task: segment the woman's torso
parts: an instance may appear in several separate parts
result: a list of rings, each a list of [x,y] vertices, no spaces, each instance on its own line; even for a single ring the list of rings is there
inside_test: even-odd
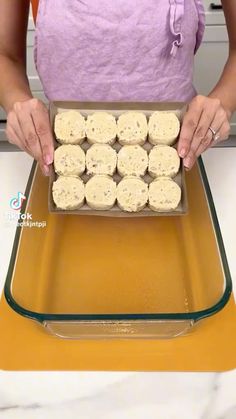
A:
[[[49,0],[40,0],[37,20],[36,43],[35,55],[37,68],[46,93],[49,99],[74,100],[135,100],[140,101],[173,100],[189,100],[194,96],[195,92],[192,81],[194,53],[200,41],[204,29],[203,16],[203,8],[200,0],[117,0],[113,3],[109,0],[92,1],[88,0]]]

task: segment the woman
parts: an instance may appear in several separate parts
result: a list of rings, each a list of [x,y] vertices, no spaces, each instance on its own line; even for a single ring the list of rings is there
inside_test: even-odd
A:
[[[48,100],[129,101],[184,101],[189,103],[188,110],[185,116],[178,145],[179,155],[183,158],[186,169],[191,169],[197,157],[215,142],[224,140],[228,137],[230,129],[229,120],[236,107],[236,2],[229,0],[222,0],[229,36],[229,57],[220,80],[208,97],[197,96],[192,82],[194,55],[200,45],[204,30],[204,12],[202,0],[93,0],[38,0],[33,0],[34,11],[38,8],[35,51],[36,66]],[[6,131],[9,140],[30,154],[38,161],[43,172],[47,176],[53,159],[53,143],[47,109],[41,101],[32,98],[26,74],[25,57],[26,48],[25,43],[29,4],[30,0],[0,0],[0,103],[8,114]]]

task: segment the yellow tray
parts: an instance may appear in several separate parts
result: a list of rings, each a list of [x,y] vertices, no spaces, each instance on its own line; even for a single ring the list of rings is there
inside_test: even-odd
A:
[[[93,340],[75,341],[59,339],[47,334],[37,323],[31,322],[15,313],[8,305],[3,297],[0,303],[0,334],[1,338],[0,351],[0,370],[62,370],[69,370],[73,371],[82,370],[119,371],[222,371],[236,369],[236,310],[233,297],[221,312],[207,319],[192,332],[186,336],[168,340]]]
[[[5,288],[5,294],[0,303],[0,368],[6,370],[129,370],[190,371],[222,371],[236,368],[236,311],[233,299],[230,295],[232,285],[222,240],[204,169],[200,160],[200,169],[196,167],[187,177],[189,201],[189,215],[182,217],[160,217],[148,219],[119,219],[48,214],[47,203],[48,180],[42,177],[39,170],[32,171],[26,194],[30,194],[27,206],[22,210],[32,213],[34,220],[47,220],[47,229],[18,228]],[[83,340],[66,340],[51,336],[42,326],[53,333],[67,337],[79,337]],[[173,337],[187,331],[186,335],[173,339],[159,340],[160,337]],[[137,339],[117,339],[131,337]]]

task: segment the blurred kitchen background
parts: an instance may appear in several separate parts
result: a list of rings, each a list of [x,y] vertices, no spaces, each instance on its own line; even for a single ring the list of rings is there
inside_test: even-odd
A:
[[[221,73],[228,56],[228,39],[224,16],[223,13],[220,0],[210,1],[212,0],[202,0],[205,6],[206,12],[206,28],[203,43],[195,58],[195,86],[200,94],[208,94],[216,83]],[[27,41],[27,52],[28,60],[27,67],[32,93],[33,91],[34,96],[46,101],[42,89],[42,87],[35,68],[34,61],[33,47],[34,43],[34,33],[35,31],[32,17],[30,14]],[[6,114],[0,109],[0,149],[12,147],[6,144],[5,128],[6,120]],[[236,113],[232,121],[231,136],[230,141],[220,144],[220,146],[229,146],[236,145]]]

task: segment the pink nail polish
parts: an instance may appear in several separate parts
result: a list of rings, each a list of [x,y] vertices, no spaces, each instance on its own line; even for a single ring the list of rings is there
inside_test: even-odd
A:
[[[184,167],[187,169],[189,169],[191,165],[191,159],[190,158],[186,158],[184,161]]]
[[[44,160],[46,164],[47,165],[48,165],[52,164],[53,160],[53,159],[50,155],[46,155],[44,159]]]
[[[182,148],[179,153],[179,156],[182,158],[184,158],[186,154],[186,151],[188,151],[184,148]]]

